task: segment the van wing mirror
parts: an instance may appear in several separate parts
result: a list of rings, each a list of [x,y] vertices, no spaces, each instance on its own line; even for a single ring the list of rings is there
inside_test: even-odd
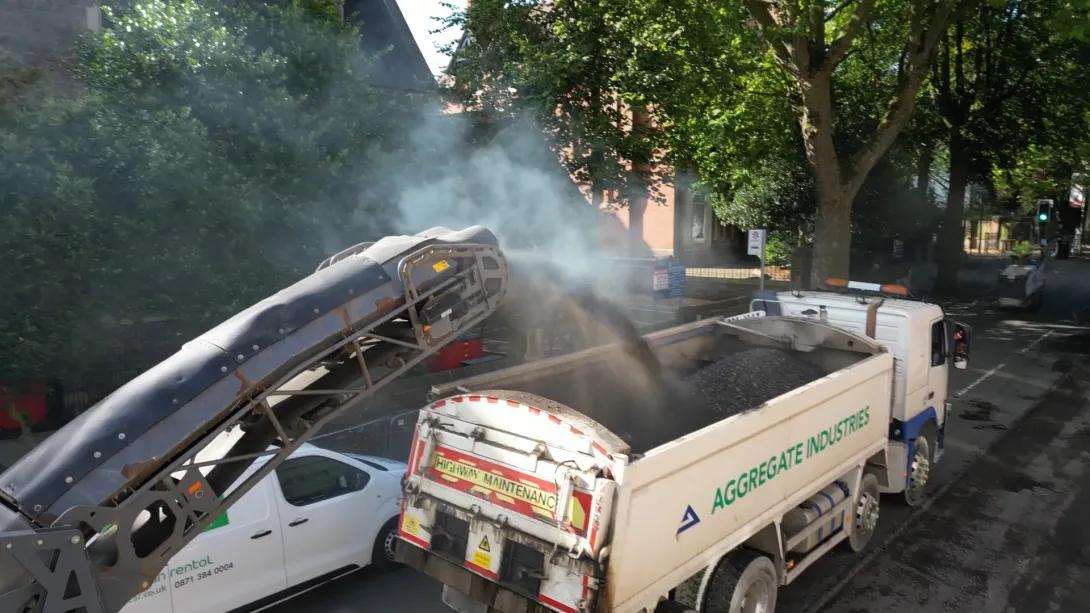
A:
[[[962,370],[967,369],[971,347],[971,338],[972,332],[971,327],[966,324],[959,322],[954,322],[954,330],[953,341],[954,345],[953,358],[953,364],[954,368]]]

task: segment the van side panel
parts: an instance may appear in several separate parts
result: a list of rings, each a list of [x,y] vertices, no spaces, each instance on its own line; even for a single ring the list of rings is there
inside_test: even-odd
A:
[[[164,572],[172,593],[173,613],[223,613],[285,589],[287,585],[284,567],[284,550],[278,515],[273,500],[270,474],[257,484],[208,529],[172,558]]]
[[[171,588],[171,581],[167,580],[168,569],[164,569],[152,582],[149,588],[134,597],[122,608],[120,613],[172,613]]]

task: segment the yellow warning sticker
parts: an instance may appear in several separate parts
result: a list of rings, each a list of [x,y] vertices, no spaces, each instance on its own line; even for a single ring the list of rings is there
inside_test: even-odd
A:
[[[482,568],[489,570],[491,570],[491,562],[492,560],[490,554],[477,550],[473,554],[473,564]]]
[[[450,267],[449,261],[445,260],[439,260],[432,266],[433,270],[438,273],[443,271]]]
[[[406,515],[403,523],[403,527],[406,533],[410,534],[414,536],[418,536],[419,530],[419,521],[414,517]]]
[[[485,552],[490,552],[490,548],[487,536],[484,536],[480,542],[478,546],[479,549]]]

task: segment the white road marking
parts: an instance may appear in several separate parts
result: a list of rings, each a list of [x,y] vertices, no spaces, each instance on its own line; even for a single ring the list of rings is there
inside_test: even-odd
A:
[[[1026,347],[1018,352],[1023,355],[1033,348],[1051,334],[1054,330],[1048,330],[1043,334]]]
[[[972,383],[955,394],[955,397],[960,397],[967,393],[985,380],[993,375],[1000,370],[1005,367],[1005,363],[1001,363],[989,371],[984,374]],[[1025,355],[1030,350],[1036,346],[1042,341],[1052,334],[1053,330],[1048,330],[1023,349],[1016,352],[1021,355]]]
[[[955,394],[955,397],[960,397],[970,391],[979,384],[996,373],[1006,365],[1001,363],[980,377],[972,383]]]

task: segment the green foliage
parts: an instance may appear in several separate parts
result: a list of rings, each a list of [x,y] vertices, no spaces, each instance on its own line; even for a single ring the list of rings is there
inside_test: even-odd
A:
[[[936,111],[942,117],[949,156],[951,182],[946,207],[938,283],[953,289],[963,243],[963,197],[969,181],[985,186],[995,196],[980,208],[1001,213],[1027,214],[1035,199],[1046,196],[1065,200],[1072,173],[1087,159],[1085,146],[1090,140],[1090,126],[1087,122],[1090,102],[1084,94],[1085,66],[1090,59],[1090,40],[1080,40],[1080,33],[1065,23],[1077,6],[1066,0],[1046,0],[1030,4],[1007,4],[992,1],[965,5],[945,37],[931,75]]]
[[[1061,2],[1055,13],[1050,16],[1048,24],[1049,28],[1056,36],[1090,43],[1090,0],[1066,0]]]
[[[221,318],[264,297],[305,274],[331,251],[386,231],[382,203],[360,203],[358,195],[373,177],[368,168],[390,149],[400,101],[367,85],[356,29],[339,21],[340,5],[314,1],[271,4],[181,0],[152,0],[110,13],[113,26],[84,45],[72,70],[81,87],[78,97],[42,97],[21,101],[0,122],[0,258],[19,265],[0,268],[0,345],[7,378],[32,377],[93,361],[92,357],[64,347],[94,340],[102,315],[137,319],[153,315],[192,321]],[[359,213],[363,209],[380,213],[377,220]]]
[[[774,266],[782,266],[790,264],[792,255],[798,241],[798,236],[781,231],[771,233],[766,241],[765,252],[766,264]]]
[[[539,3],[502,0],[481,0],[471,3],[467,11],[454,8],[452,16],[444,20],[444,27],[466,27],[470,34],[452,66],[453,82],[446,94],[463,107],[481,110],[490,116],[511,120],[533,119],[550,138],[550,144],[571,175],[579,182],[593,184],[596,192],[612,190],[622,198],[644,193],[657,176],[657,170],[631,169],[630,164],[653,164],[663,144],[661,130],[653,126],[634,126],[627,110],[649,103],[638,83],[640,78],[628,66],[636,42],[617,35],[618,25],[630,9],[627,0],[557,0],[544,9]]]

